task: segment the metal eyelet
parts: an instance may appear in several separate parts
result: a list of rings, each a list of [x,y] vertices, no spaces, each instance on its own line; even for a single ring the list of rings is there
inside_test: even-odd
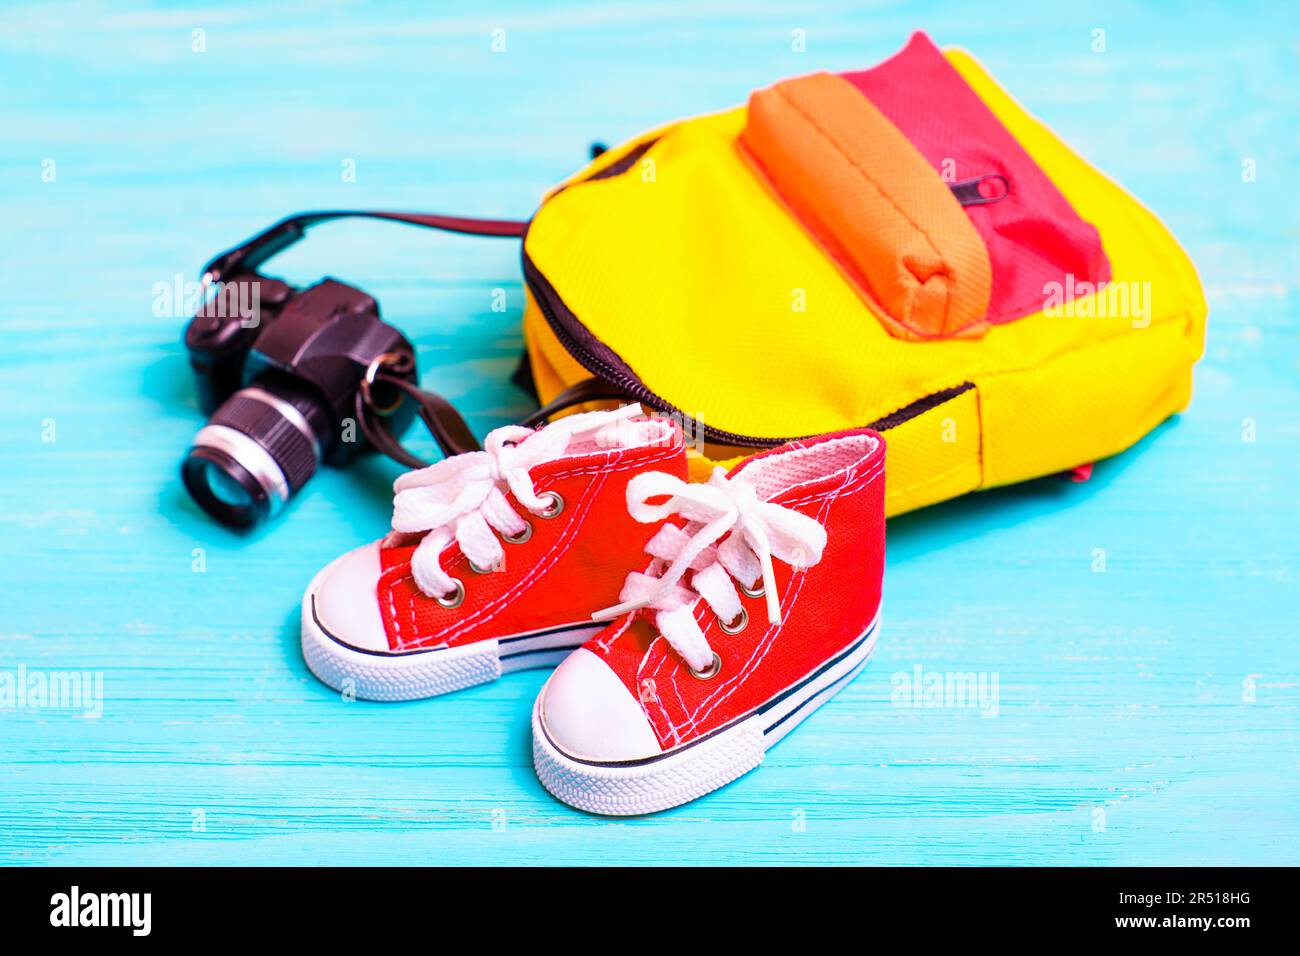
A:
[[[375,357],[369,364],[360,383],[360,391],[365,404],[371,408],[379,415],[385,417],[391,416],[402,404],[405,397],[401,391],[397,391],[396,397],[391,404],[382,406],[374,400],[373,389],[378,372],[384,368],[401,368],[406,356],[397,352],[385,352]]]
[[[540,517],[547,519],[553,518],[559,515],[563,511],[565,504],[563,497],[558,493],[554,491],[549,491],[539,497],[548,498],[552,501],[544,510],[539,513]]]
[[[747,610],[742,607],[740,612],[734,620],[730,622],[725,622],[719,619],[718,624],[723,633],[734,634],[744,630],[747,625],[749,620]]]
[[[703,669],[698,671],[693,668],[688,668],[691,675],[697,679],[702,680],[708,680],[713,678],[720,672],[722,663],[719,655],[714,651],[712,662]]]
[[[500,566],[500,563],[485,568],[479,566],[472,561],[468,561],[468,565],[473,572],[480,575],[492,573],[498,570]]]
[[[510,544],[521,544],[527,541],[531,538],[533,531],[532,523],[526,522],[523,530],[514,536],[503,534],[501,536],[504,541]]]
[[[465,596],[465,588],[463,582],[459,579],[452,579],[456,589],[448,595],[438,596],[435,599],[440,606],[450,609],[456,608],[462,604]]]
[[[740,585],[740,591],[746,596],[750,598],[758,598],[764,596],[765,592],[765,588],[760,578],[759,584],[753,589]]]

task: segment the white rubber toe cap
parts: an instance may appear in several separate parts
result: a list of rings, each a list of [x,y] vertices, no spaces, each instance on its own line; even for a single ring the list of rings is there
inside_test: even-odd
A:
[[[554,744],[568,755],[594,761],[617,761],[638,759],[658,755],[661,749],[640,704],[605,662],[585,648],[578,648],[562,662],[544,688],[541,712],[544,728]]]
[[[381,570],[378,541],[344,554],[330,565],[320,579],[314,597],[316,618],[327,634],[336,640],[363,650],[388,652],[389,645],[380,614],[376,589]]]

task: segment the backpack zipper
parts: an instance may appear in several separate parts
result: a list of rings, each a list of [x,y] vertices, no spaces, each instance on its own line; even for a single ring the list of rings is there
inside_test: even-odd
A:
[[[668,414],[678,416],[683,423],[694,422],[708,440],[718,444],[741,447],[770,448],[815,435],[772,438],[742,435],[703,423],[650,390],[607,346],[599,342],[563,302],[545,277],[531,260],[525,249],[521,255],[525,282],[560,344],[588,371],[627,393],[630,397]],[[896,427],[976,387],[970,381],[927,395],[865,426],[879,432]],[[600,355],[590,346],[593,341],[608,353],[608,357]]]

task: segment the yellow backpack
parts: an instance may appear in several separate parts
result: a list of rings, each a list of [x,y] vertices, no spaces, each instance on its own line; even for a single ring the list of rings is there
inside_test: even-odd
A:
[[[746,107],[677,122],[608,151],[547,195],[524,236],[525,338],[533,380],[543,403],[619,393],[683,417],[700,431],[703,454],[692,462],[693,476],[793,438],[867,425],[884,432],[890,448],[886,510],[892,515],[972,491],[1071,469],[1122,451],[1190,400],[1192,366],[1202,352],[1207,307],[1192,263],[1156,217],[1032,118],[966,52],[937,49],[919,33],[902,52],[874,69],[852,74],[815,74],[754,93]]]

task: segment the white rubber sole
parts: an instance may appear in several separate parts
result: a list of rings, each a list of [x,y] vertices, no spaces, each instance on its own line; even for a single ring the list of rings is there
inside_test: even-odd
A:
[[[326,685],[364,700],[392,702],[422,699],[497,680],[502,674],[530,668],[553,667],[605,626],[599,622],[582,622],[573,625],[479,641],[464,646],[393,653],[367,651],[345,643],[325,629],[315,614],[315,594],[328,566],[311,581],[303,598],[301,633],[302,654],[310,671]]]
[[[541,713],[549,680],[538,696],[532,715],[534,764],[539,779],[550,793],[566,804],[588,812],[605,815],[635,815],[655,812],[683,804],[721,787],[758,766],[769,749],[855,677],[866,664],[876,644],[880,617],[847,649],[785,689],[756,710],[703,737],[662,754],[634,761],[594,762],[563,752],[548,735]]]

